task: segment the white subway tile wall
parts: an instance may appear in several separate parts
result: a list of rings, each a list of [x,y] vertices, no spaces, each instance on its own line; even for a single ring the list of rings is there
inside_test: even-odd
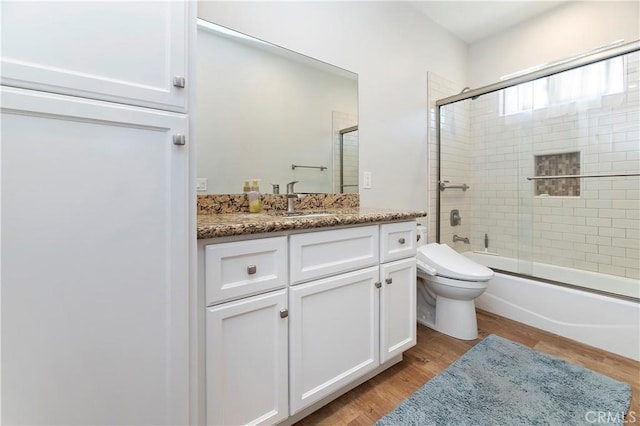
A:
[[[484,250],[484,235],[488,235],[490,252],[519,259],[519,272],[536,274],[530,261],[582,269],[640,280],[640,177],[581,178],[579,196],[535,196],[535,182],[525,178],[535,175],[535,157],[570,152],[580,152],[580,173],[640,172],[640,87],[639,56],[637,52],[626,57],[626,91],[592,100],[574,102],[505,116],[499,113],[500,92],[486,94],[475,100],[469,100],[444,107],[444,122],[442,126],[442,177],[454,183],[466,182],[471,187],[465,194],[460,190],[447,190],[442,193],[443,224],[448,224],[448,207],[460,208],[464,226],[452,228],[443,225],[441,241],[449,243],[453,232],[470,237],[471,247],[454,246],[463,250]],[[435,201],[437,174],[435,154],[435,125],[432,117],[431,127],[430,194],[430,230],[435,228]],[[453,84],[429,73],[429,100],[432,105],[435,100],[450,95]]]

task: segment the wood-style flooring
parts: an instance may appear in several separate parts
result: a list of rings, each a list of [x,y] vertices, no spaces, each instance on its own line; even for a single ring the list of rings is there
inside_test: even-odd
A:
[[[347,393],[295,424],[300,426],[317,425],[372,425],[380,418],[392,410],[402,401],[456,360],[477,343],[490,334],[494,334],[548,354],[558,357],[621,381],[629,383],[632,389],[632,400],[625,424],[640,424],[640,363],[627,358],[598,349],[502,317],[478,310],[479,338],[473,341],[461,341],[442,334],[418,324],[417,345],[405,352],[403,361],[399,363]]]

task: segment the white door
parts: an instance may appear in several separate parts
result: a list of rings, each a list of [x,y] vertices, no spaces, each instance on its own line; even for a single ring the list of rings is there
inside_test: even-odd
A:
[[[188,138],[186,147],[172,144],[172,136],[187,133],[187,116],[109,103],[2,87],[0,156],[1,160],[1,199],[2,423],[7,424],[185,424],[189,422],[188,305],[189,198],[188,193]]]
[[[206,316],[206,375],[207,425],[274,424],[288,417],[288,374],[287,367],[288,321],[286,317],[286,290],[280,290],[208,308]]]
[[[1,1],[0,6],[0,37],[2,44],[0,63],[2,70],[1,84],[5,85],[160,109],[184,112],[186,108],[186,89],[174,86],[173,77],[186,77],[189,3],[184,1]]]
[[[290,309],[290,411],[292,415],[332,393],[378,366],[379,324],[379,290],[375,284],[378,279],[378,266],[290,287],[289,305]]]
[[[382,284],[381,290],[380,316],[381,320],[380,339],[380,363],[385,362],[416,344],[416,268],[415,257],[384,264],[380,266],[380,276]]]

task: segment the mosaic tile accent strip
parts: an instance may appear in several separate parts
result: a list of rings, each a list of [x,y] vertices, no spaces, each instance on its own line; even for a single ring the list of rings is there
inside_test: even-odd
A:
[[[209,194],[205,195],[198,195],[197,200],[197,215],[238,213],[249,213],[249,207],[248,199],[246,194]],[[349,208],[355,208],[359,207],[359,194],[300,194],[299,198],[295,199],[294,204],[295,210],[319,210]],[[286,211],[287,207],[287,198],[285,194],[262,194],[263,212]]]
[[[541,176],[574,175],[580,175],[580,152],[571,152],[569,153],[564,153],[545,155],[535,155],[535,176]],[[564,196],[580,196],[580,180],[577,178],[560,178],[556,179],[539,180],[535,181],[535,195]]]

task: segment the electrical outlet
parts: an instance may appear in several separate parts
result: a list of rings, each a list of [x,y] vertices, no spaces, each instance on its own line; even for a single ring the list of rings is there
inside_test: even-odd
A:
[[[197,180],[196,187],[197,191],[206,191],[207,189],[208,178],[197,178]]]
[[[370,172],[363,172],[363,189],[371,189],[372,187],[372,173]]]

